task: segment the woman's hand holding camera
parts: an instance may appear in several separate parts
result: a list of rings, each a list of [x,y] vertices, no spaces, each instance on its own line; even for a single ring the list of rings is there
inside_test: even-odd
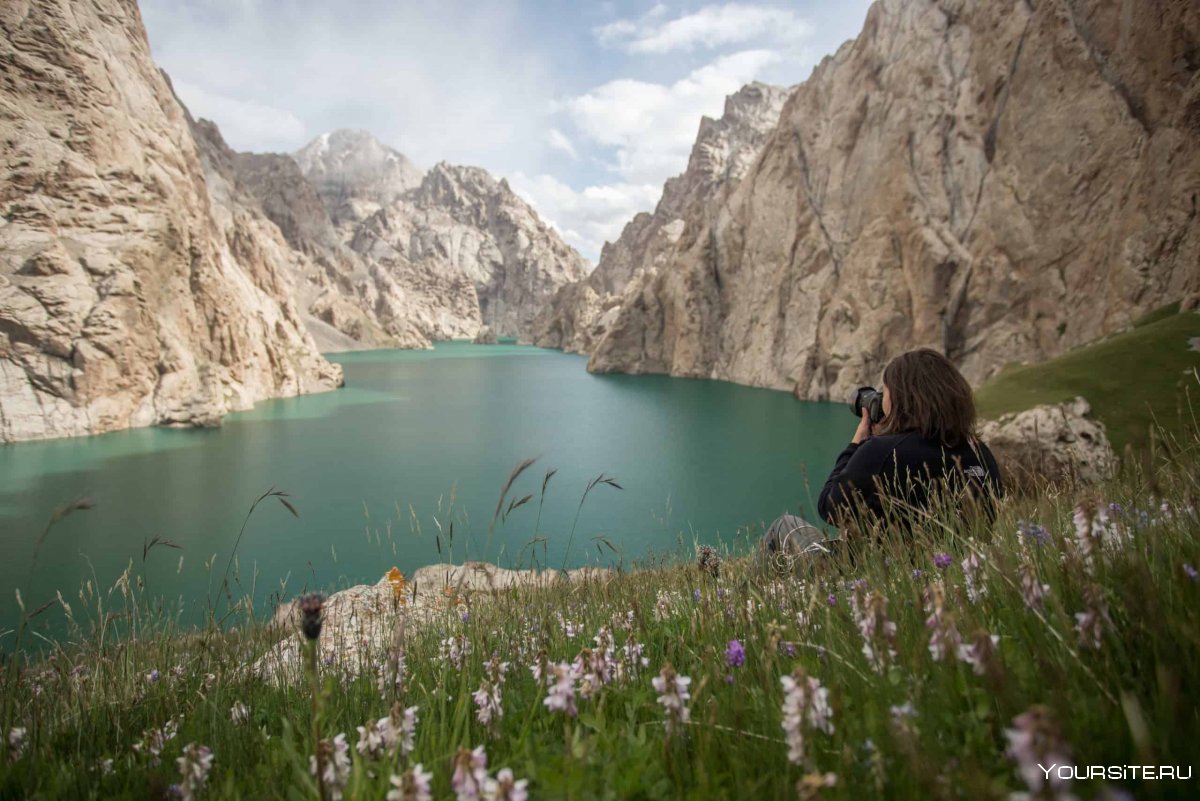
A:
[[[852,443],[858,445],[873,435],[872,425],[868,410],[864,407],[862,410],[862,416],[857,429],[852,439]]]

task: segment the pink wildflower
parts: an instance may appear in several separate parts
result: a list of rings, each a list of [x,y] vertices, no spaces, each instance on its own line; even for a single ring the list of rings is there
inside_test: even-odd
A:
[[[805,759],[805,727],[831,734],[834,730],[831,710],[828,700],[828,692],[815,677],[808,676],[802,668],[797,668],[792,674],[780,677],[785,694],[782,706],[782,725],[788,745],[788,760],[794,764],[800,764]]]
[[[389,780],[393,788],[387,793],[386,801],[432,801],[432,774],[423,770],[422,764],[418,763],[410,770],[401,775],[392,775]]]
[[[935,583],[928,586],[925,593],[925,601],[927,614],[926,625],[931,631],[928,648],[934,662],[941,662],[948,658],[961,658],[964,651],[961,635],[958,631],[952,616],[945,611],[944,591],[940,583]]]
[[[543,702],[550,711],[561,711],[572,717],[578,713],[575,703],[575,683],[578,678],[572,665],[566,662],[549,665],[550,671],[546,678],[549,689],[548,693]]]
[[[451,785],[456,795],[457,801],[480,801],[485,784],[488,780],[487,765],[487,756],[483,747],[479,746],[470,752],[460,747],[454,759],[455,768],[451,781]]]
[[[494,721],[499,720],[503,715],[502,696],[502,689],[509,666],[508,662],[501,662],[498,655],[493,655],[486,667],[486,675],[480,687],[472,696],[477,708],[477,718],[480,723],[494,732]]]
[[[322,779],[332,801],[340,801],[349,778],[351,767],[348,744],[344,733],[340,733],[331,740],[323,738],[317,746],[322,758]],[[318,757],[310,754],[310,775],[317,776]]]
[[[495,778],[486,779],[483,798],[487,801],[527,801],[528,797],[527,787],[528,783],[527,779],[515,780],[511,768],[502,768],[497,774]]]
[[[1045,707],[1036,705],[1013,719],[1013,727],[1004,731],[1009,743],[1006,753],[1017,765],[1017,771],[1032,795],[1065,800],[1073,797],[1066,791],[1066,780],[1059,777],[1057,771],[1045,772],[1042,766],[1055,765],[1062,767],[1073,767],[1068,747],[1061,738],[1058,727]]]
[[[667,727],[668,733],[672,733],[689,720],[689,710],[687,705],[690,695],[688,688],[691,682],[691,677],[678,675],[669,663],[662,668],[659,676],[652,679],[652,686],[659,695],[657,702],[664,707],[667,715]]]
[[[887,598],[877,591],[867,594],[864,588],[860,586],[855,588],[850,600],[852,612],[864,641],[862,651],[868,662],[877,672],[882,672],[896,655],[895,644],[896,624],[887,618]]]
[[[182,756],[176,760],[182,778],[179,785],[180,797],[185,801],[192,801],[206,782],[214,760],[212,752],[207,746],[190,743],[182,749]]]
[[[1023,561],[1020,567],[1022,596],[1027,607],[1033,609],[1038,609],[1042,608],[1045,596],[1050,591],[1050,586],[1040,582],[1034,566],[1030,561]]]

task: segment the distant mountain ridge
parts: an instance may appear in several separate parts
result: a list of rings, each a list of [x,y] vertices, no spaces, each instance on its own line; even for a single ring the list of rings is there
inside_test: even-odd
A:
[[[406,192],[420,185],[423,175],[404,155],[380,142],[368,132],[361,130],[339,129],[319,136],[292,155],[301,172],[313,185],[326,203],[332,221],[336,226],[348,222],[360,222],[372,213],[396,200]]]
[[[341,241],[366,263],[381,268],[380,281],[392,276],[402,287],[415,286],[418,303],[403,311],[428,340],[475,336],[484,325],[497,335],[531,340],[533,320],[559,287],[586,276],[588,262],[567,245],[504,180],[497,180],[481,168],[438,163],[423,175],[401,154],[362,131],[335,131],[316,138],[293,156],[301,171],[317,190]],[[394,308],[385,317],[404,316]]]

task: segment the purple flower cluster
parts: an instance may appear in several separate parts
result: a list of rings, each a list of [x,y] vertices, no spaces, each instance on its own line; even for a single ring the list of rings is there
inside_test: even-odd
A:
[[[1018,531],[1021,537],[1028,541],[1032,542],[1039,547],[1046,545],[1050,540],[1050,533],[1046,528],[1037,523],[1022,521],[1018,523]]]
[[[738,668],[744,665],[745,661],[745,651],[743,646],[738,639],[729,640],[725,653],[725,663],[727,667]]]

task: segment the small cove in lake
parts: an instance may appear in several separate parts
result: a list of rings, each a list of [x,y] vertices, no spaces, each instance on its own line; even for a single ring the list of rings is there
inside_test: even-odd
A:
[[[587,373],[584,357],[531,347],[450,342],[428,351],[377,351],[331,354],[345,368],[346,386],[335,392],[264,402],[210,430],[136,429],[97,436],[0,446],[0,586],[8,587],[0,612],[0,628],[9,629],[19,620],[13,589],[19,589],[30,611],[61,593],[79,611],[78,587],[89,578],[106,591],[131,561],[151,593],[185,603],[185,621],[200,620],[210,595],[215,599],[225,565],[250,504],[271,486],[289,492],[299,519],[271,499],[254,512],[237,553],[243,588],[257,572],[256,596],[260,602],[287,580],[288,592],[375,581],[393,564],[405,571],[450,558],[448,526],[454,520],[454,560],[485,559],[511,567],[532,536],[544,472],[554,468],[538,528],[549,567],[614,564],[619,560],[594,538],[600,534],[622,551],[626,564],[691,543],[734,542],[740,528],[767,523],[784,511],[813,514],[819,486],[856,426],[843,404],[798,402],[788,394],[714,381]],[[540,457],[509,491],[509,499],[534,498],[496,526],[489,543],[488,527],[504,482],[520,459]],[[33,545],[54,508],[81,495],[95,500],[96,508],[73,514],[53,527],[31,571]],[[595,487],[583,507],[569,555],[565,548],[586,483],[604,472],[625,488]],[[64,613],[52,607],[33,621],[50,633],[59,630]],[[143,544],[158,535],[181,547],[151,549],[142,566]],[[439,556],[435,516],[444,528]]]

